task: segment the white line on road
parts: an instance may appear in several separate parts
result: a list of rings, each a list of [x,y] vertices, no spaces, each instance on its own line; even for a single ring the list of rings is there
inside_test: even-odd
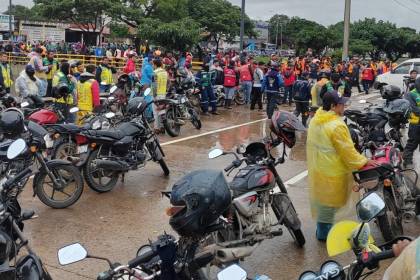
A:
[[[168,141],[161,144],[161,146],[165,146],[181,142],[204,136],[229,130],[256,123],[267,120],[266,119],[266,118],[262,119],[261,119],[245,123],[228,127],[215,130],[207,132],[200,134],[187,137],[171,141]]]
[[[306,170],[302,172],[293,177],[284,183],[286,189],[290,187],[290,185],[296,184],[297,183],[305,178],[308,174],[308,170]],[[279,187],[277,186],[273,189],[274,193],[279,193],[280,191]]]

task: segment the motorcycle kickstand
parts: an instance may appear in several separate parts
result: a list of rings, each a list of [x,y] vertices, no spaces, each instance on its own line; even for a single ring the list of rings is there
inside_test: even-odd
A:
[[[126,182],[125,181],[125,173],[122,173],[121,180],[122,183]]]

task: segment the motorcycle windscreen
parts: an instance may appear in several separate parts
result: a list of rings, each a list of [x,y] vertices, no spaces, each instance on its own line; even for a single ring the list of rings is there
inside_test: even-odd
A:
[[[352,249],[350,241],[355,231],[359,226],[359,223],[352,221],[341,221],[334,225],[330,231],[327,238],[327,250],[330,257],[338,255],[346,252]],[[375,243],[373,238],[369,233],[368,241],[369,245]]]

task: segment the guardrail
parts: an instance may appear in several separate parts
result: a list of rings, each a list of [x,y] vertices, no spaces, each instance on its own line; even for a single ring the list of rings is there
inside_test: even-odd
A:
[[[87,64],[91,64],[98,65],[100,60],[102,57],[93,56],[89,55],[67,54],[55,54],[55,58],[59,61],[68,60],[66,61],[75,60],[79,60],[82,64],[86,65]],[[29,59],[28,54],[24,53],[6,53],[8,56],[8,62],[11,64],[19,64],[24,65],[28,63]],[[122,71],[126,63],[127,58],[119,58],[113,57],[109,59],[111,62],[110,64],[118,70],[116,71]],[[193,70],[200,70],[202,62],[198,61],[193,61]],[[142,64],[142,58],[135,58],[137,69],[140,69]]]

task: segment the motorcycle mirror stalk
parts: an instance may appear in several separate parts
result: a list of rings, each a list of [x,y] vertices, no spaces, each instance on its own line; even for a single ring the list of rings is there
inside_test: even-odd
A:
[[[82,260],[87,258],[103,260],[107,262],[111,268],[113,266],[112,262],[109,259],[88,254],[87,250],[79,243],[74,243],[59,249],[57,254],[60,265],[66,265],[78,262]]]

